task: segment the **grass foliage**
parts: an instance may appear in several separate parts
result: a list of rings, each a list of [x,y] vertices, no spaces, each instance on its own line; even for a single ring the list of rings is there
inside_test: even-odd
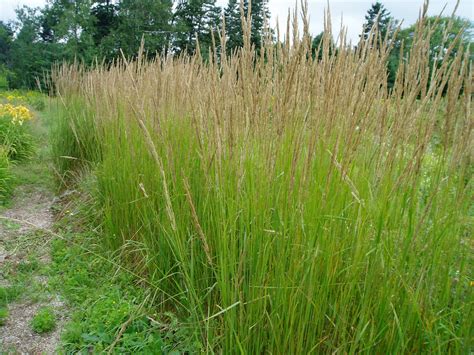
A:
[[[7,305],[15,300],[19,297],[21,293],[21,289],[19,287],[9,286],[3,286],[1,287],[0,288],[0,307],[3,307]]]
[[[462,353],[470,347],[472,299],[472,249],[469,241],[472,225],[472,168],[470,164],[472,76],[468,50],[459,49],[452,61],[447,54],[430,70],[428,45],[432,29],[421,16],[409,56],[402,61],[393,89],[388,91],[386,63],[391,41],[380,41],[376,32],[353,50],[341,32],[337,48],[332,48],[328,29],[322,42],[321,58],[312,58],[308,33],[299,34],[296,18],[285,39],[274,45],[268,38],[261,50],[249,47],[250,27],[246,27],[243,49],[226,58],[224,41],[207,63],[197,54],[191,57],[126,60],[88,71],[74,65],[61,67],[55,74],[55,84],[61,101],[57,108],[53,142],[58,171],[66,177],[89,168],[97,180],[95,203],[99,205],[104,246],[120,253],[122,263],[147,280],[147,287],[160,292],[155,304],[158,311],[173,311],[181,319],[188,319],[194,340],[202,345],[202,351],[230,353],[402,352]],[[98,303],[97,316],[122,309]]]
[[[54,313],[52,309],[48,307],[41,307],[31,321],[31,325],[32,329],[35,333],[41,334],[49,332],[53,330],[56,326],[56,318]]]
[[[8,155],[6,151],[0,148],[0,205],[3,205],[7,201],[11,194],[13,187],[13,179],[10,166],[11,164],[8,158]]]
[[[88,234],[79,233],[71,234],[66,233],[67,238],[54,241],[52,245],[51,286],[62,294],[69,303],[72,314],[61,335],[62,349],[67,353],[89,353],[92,349],[94,353],[106,352],[117,353],[155,353],[160,351],[164,353],[194,353],[196,349],[188,330],[182,326],[172,314],[165,317],[158,317],[146,306],[150,293],[134,285],[133,278],[127,273],[115,270],[114,259],[104,259],[93,252],[96,239]],[[69,220],[68,216],[63,220]]]
[[[5,148],[8,154],[8,158],[13,161],[23,161],[31,157],[34,152],[34,138],[30,135],[26,126],[14,125],[7,119],[0,117],[0,146]]]
[[[9,315],[8,309],[6,307],[2,306],[0,306],[0,326],[1,326],[5,325]]]

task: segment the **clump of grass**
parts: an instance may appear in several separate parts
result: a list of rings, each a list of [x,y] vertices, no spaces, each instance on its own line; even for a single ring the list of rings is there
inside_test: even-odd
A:
[[[19,272],[25,274],[29,274],[33,272],[38,270],[40,267],[40,263],[36,256],[35,258],[34,256],[29,258],[29,260],[20,262],[17,266],[18,273]]]
[[[470,323],[468,314],[472,263],[467,239],[470,234],[472,175],[470,164],[472,76],[468,50],[459,50],[452,62],[448,57],[429,74],[429,46],[430,29],[421,16],[410,55],[401,62],[393,90],[387,89],[386,64],[390,41],[379,43],[376,31],[353,50],[342,31],[337,49],[325,40],[320,57],[312,58],[309,34],[299,36],[296,18],[292,36],[274,44],[269,38],[259,53],[249,45],[250,28],[247,22],[243,49],[227,57],[224,42],[207,63],[200,56],[138,60],[86,71],[76,66],[64,66],[54,74],[57,89],[64,101],[53,137],[58,169],[67,175],[92,166],[97,180],[96,202],[101,210],[104,246],[120,253],[122,262],[147,280],[148,287],[159,292],[157,311],[173,310],[179,317],[191,320],[195,339],[209,352],[279,353],[344,352],[462,352],[469,348]]]
[[[100,147],[101,141],[98,136],[93,111],[88,111],[80,98],[73,101],[71,97],[67,107],[53,107],[50,113],[52,117],[51,135],[55,138],[52,141],[52,152],[60,183],[64,185],[70,180],[81,173],[82,168],[94,166],[95,163],[100,160],[101,151]]]
[[[1,326],[5,325],[9,315],[8,309],[6,307],[2,306],[0,306],[0,326]]]
[[[31,322],[31,326],[33,331],[39,334],[47,333],[53,330],[56,326],[56,318],[54,312],[51,308],[47,307],[42,307],[44,308],[39,309],[33,318]]]
[[[19,297],[21,293],[21,289],[19,287],[13,286],[3,286],[5,287],[0,287],[0,307],[8,305],[10,303],[15,300]]]
[[[13,188],[13,181],[14,181],[10,166],[11,164],[8,158],[8,155],[5,149],[0,148],[0,205],[5,204],[8,199],[11,195]]]

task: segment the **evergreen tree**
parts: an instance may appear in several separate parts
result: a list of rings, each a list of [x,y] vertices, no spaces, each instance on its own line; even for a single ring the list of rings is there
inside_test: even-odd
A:
[[[225,20],[225,25],[227,37],[227,48],[230,52],[236,48],[243,47],[243,33],[241,17],[240,6],[240,0],[230,0],[224,12]]]
[[[226,32],[228,37],[227,40],[227,48],[229,52],[234,50],[236,48],[243,46],[243,33],[241,17],[241,6],[239,0],[230,0],[225,10]],[[263,41],[265,20],[270,18],[270,12],[268,6],[268,0],[253,0],[251,3],[251,44],[258,48],[262,45]],[[243,0],[243,6],[244,16],[247,16],[249,9],[249,0]]]
[[[91,13],[94,18],[94,27],[93,36],[94,42],[96,46],[100,46],[103,40],[115,30],[117,25],[117,6],[109,0],[102,0],[94,2],[96,3],[92,5]]]
[[[216,6],[215,0],[179,0],[174,17],[175,32],[174,49],[178,54],[184,51],[190,54],[196,52],[196,40],[199,40],[201,52],[206,56],[209,48],[212,44],[211,31],[217,32],[219,26],[221,11],[220,7]]]
[[[323,31],[316,36],[312,39],[311,44],[312,54],[313,58],[318,58],[316,59],[321,60],[323,55],[323,48],[324,44],[327,39]],[[333,39],[332,41],[332,37],[330,37],[329,42],[329,52],[330,56],[333,52],[333,49],[335,45]]]
[[[386,34],[393,30],[393,19],[388,11],[383,4],[378,1],[372,5],[365,17],[366,21],[364,25],[364,30],[362,35],[363,39],[367,39],[375,23],[381,38],[385,38]]]
[[[384,5],[377,1],[368,11],[365,17],[366,21],[363,28],[362,40],[367,40],[375,24],[378,35],[373,45],[376,47],[380,44],[380,40],[384,40],[387,35],[390,42],[395,29],[396,22],[385,7]],[[389,55],[387,63],[387,80],[389,88],[393,87],[395,80],[397,67],[398,53],[393,48]]]
[[[61,14],[58,8],[56,7],[47,6],[42,12],[41,19],[41,24],[40,35],[43,41],[49,43],[54,43],[57,39],[55,35],[55,28],[59,23]]]

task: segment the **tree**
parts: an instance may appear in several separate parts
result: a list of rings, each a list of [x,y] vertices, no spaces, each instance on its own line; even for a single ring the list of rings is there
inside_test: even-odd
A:
[[[225,25],[227,37],[227,48],[230,52],[237,48],[243,47],[243,33],[241,17],[240,8],[240,1],[236,0],[230,0],[224,12],[225,20]]]
[[[212,43],[212,32],[218,30],[221,12],[221,8],[215,5],[215,0],[179,0],[173,19],[175,29],[174,49],[178,54],[184,52],[191,54],[196,51],[196,41],[198,40],[200,44],[200,49],[206,57],[208,50]]]
[[[366,22],[364,24],[362,38],[366,40],[369,36],[372,29],[375,25],[377,29],[378,33],[382,39],[388,34],[394,30],[394,21],[392,16],[391,18],[390,12],[386,9],[384,5],[378,1],[372,5],[365,17]]]
[[[116,49],[120,48],[126,56],[135,56],[138,51],[142,38],[144,39],[145,49],[150,54],[165,52],[169,46],[171,31],[172,0],[122,0],[118,6],[118,23],[117,28],[113,33]]]
[[[5,65],[9,62],[9,58],[11,46],[13,41],[13,31],[10,25],[1,21],[0,22],[0,65]]]
[[[91,14],[93,17],[94,22],[94,26],[93,37],[95,46],[100,46],[103,40],[113,32],[117,27],[118,20],[117,15],[117,6],[109,0],[101,0],[96,2],[92,5]]]
[[[325,34],[326,33],[322,32],[312,39],[311,43],[311,47],[313,58],[318,58],[316,59],[321,60],[323,55],[323,49],[325,42],[329,37],[329,54],[331,55],[335,46],[332,36],[325,35]]]
[[[25,6],[17,10],[17,20],[15,24],[15,28],[16,36],[11,46],[10,58],[11,62],[11,74],[8,79],[10,88],[20,88],[18,87],[32,88],[36,87],[37,82],[42,80],[45,75],[50,71],[52,63],[57,59],[57,54],[61,51],[52,49],[51,44],[43,42],[40,35],[41,31],[42,15],[39,9]]]
[[[233,51],[236,48],[243,47],[243,37],[241,5],[239,0],[230,0],[225,10],[226,32],[228,37],[227,40],[227,48],[229,52]],[[265,21],[270,18],[270,12],[268,8],[268,0],[253,0],[251,3],[251,44],[258,48],[263,44]],[[249,9],[249,0],[242,0],[243,14],[247,16]]]
[[[392,46],[392,47],[387,60],[387,79],[388,87],[392,88],[395,82],[398,59],[398,52],[393,46],[393,37],[397,23],[398,23],[390,14],[386,7],[378,1],[372,5],[365,16],[366,21],[363,26],[363,32],[361,36],[361,40],[368,40],[372,30],[375,28],[377,32],[377,37],[369,45],[376,47],[377,48],[387,37],[387,44]]]
[[[41,36],[44,41],[54,43],[60,43],[64,44],[62,54],[65,59],[71,60],[78,59],[88,63],[92,61],[97,53],[93,44],[94,23],[95,21],[91,13],[91,9],[93,2],[92,0],[49,0],[46,7],[43,9],[41,19]]]
[[[427,25],[433,32],[430,38],[429,51],[430,65],[431,67],[436,59],[441,60],[448,51],[448,49],[459,34],[461,34],[454,46],[450,54],[451,59],[455,57],[461,46],[466,47],[473,42],[472,32],[474,28],[474,22],[458,17],[443,17],[439,18],[435,16],[424,19]],[[413,45],[417,24],[413,24],[408,28],[401,30],[397,38],[396,48],[399,50],[403,42],[404,47],[404,59],[407,59],[410,51]]]
[[[9,72],[8,68],[11,63],[11,48],[13,40],[13,31],[10,25],[1,21],[0,22],[0,89],[6,89],[8,86],[7,77],[9,76]]]
[[[110,0],[99,0],[92,3],[91,13],[93,25],[89,30],[92,36],[97,55],[101,59],[105,59],[109,61],[119,54],[117,46],[116,35],[119,23],[119,7]]]

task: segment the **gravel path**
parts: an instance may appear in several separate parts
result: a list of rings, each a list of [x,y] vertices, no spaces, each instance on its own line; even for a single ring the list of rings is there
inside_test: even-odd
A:
[[[32,185],[18,187],[10,207],[0,213],[0,287],[6,287],[10,286],[8,274],[15,273],[18,266],[27,262],[33,254],[43,266],[50,263],[50,235],[44,231],[51,228],[54,222],[52,207],[54,195],[49,191]],[[66,320],[66,307],[57,294],[48,293],[48,275],[37,275],[33,272],[31,286],[26,286],[18,300],[8,304],[9,315],[5,324],[0,327],[0,353],[15,354],[54,354],[59,342],[61,329]],[[55,311],[57,319],[57,326],[52,332],[41,335],[34,332],[31,328],[30,323],[33,317],[40,308],[45,306],[50,307]],[[42,297],[31,297],[32,288]]]

